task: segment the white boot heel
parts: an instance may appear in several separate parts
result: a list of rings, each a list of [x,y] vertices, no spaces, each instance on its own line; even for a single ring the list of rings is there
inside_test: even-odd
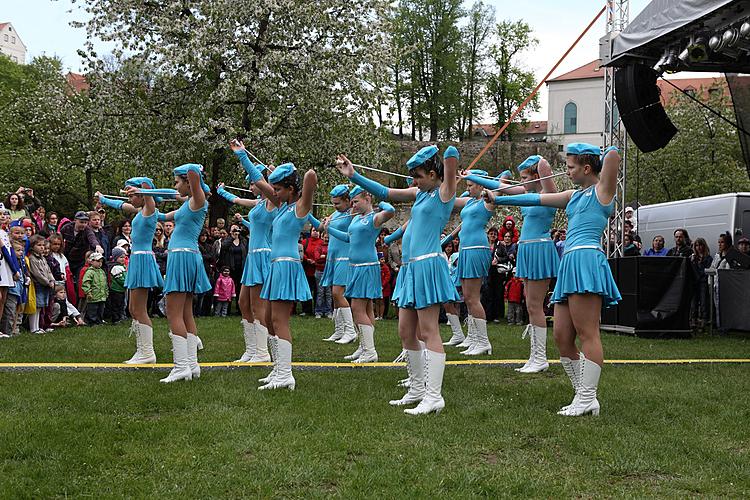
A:
[[[173,357],[174,361],[174,366],[167,377],[160,379],[160,383],[170,383],[182,380],[192,380],[192,373],[190,369],[188,358],[188,340],[185,338],[180,336],[174,335],[170,332],[169,334],[172,342]]]

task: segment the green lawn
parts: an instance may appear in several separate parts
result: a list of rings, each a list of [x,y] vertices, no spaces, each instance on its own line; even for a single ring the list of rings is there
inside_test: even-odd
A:
[[[156,382],[162,374],[149,371],[0,371],[0,497],[243,497],[481,497],[719,496],[744,497],[750,496],[749,366],[741,364],[696,365],[605,366],[600,393],[602,416],[573,419],[556,416],[555,411],[570,400],[571,390],[558,364],[545,374],[522,376],[506,366],[447,367],[444,388],[447,407],[440,415],[412,418],[386,403],[403,392],[394,385],[403,372],[398,369],[296,370],[297,391],[257,391],[255,379],[268,369],[205,370],[199,381],[166,385]],[[132,354],[125,326],[73,330],[36,337],[28,335],[0,342],[0,361],[120,361]],[[700,337],[688,340],[650,340],[604,335],[607,357],[627,359],[647,358],[750,357],[748,337],[739,334],[726,337]],[[337,361],[354,348],[319,342],[331,326],[329,320],[295,319],[295,361]],[[233,360],[242,350],[237,320],[202,320],[203,361]],[[492,358],[524,358],[528,346],[518,338],[522,327],[493,327],[490,334],[496,351]],[[391,360],[399,351],[393,320],[378,324],[378,349],[384,360]],[[157,352],[163,361],[169,361],[163,323],[158,323]]]

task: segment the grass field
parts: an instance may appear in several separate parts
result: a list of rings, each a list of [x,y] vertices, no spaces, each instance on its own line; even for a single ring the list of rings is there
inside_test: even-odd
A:
[[[570,401],[571,389],[558,364],[544,374],[521,376],[509,366],[448,366],[443,390],[447,405],[442,414],[413,419],[386,403],[403,392],[394,383],[404,375],[401,369],[296,370],[297,391],[257,391],[255,380],[269,369],[256,367],[206,371],[198,382],[159,385],[160,371],[0,371],[0,498],[49,497],[305,497],[488,497],[619,496],[656,497],[717,496],[742,497],[750,496],[749,364],[697,364],[693,365],[605,365],[600,388],[602,416],[573,419],[556,416],[556,409]],[[132,342],[125,326],[70,330],[39,336],[26,335],[0,342],[0,362],[118,362],[132,355]],[[740,334],[679,340],[652,340],[604,334],[608,359],[750,358],[750,337]],[[331,321],[294,318],[295,361],[339,361],[354,348],[319,341],[330,332]],[[237,319],[209,319],[199,322],[205,346],[200,361],[229,361],[243,351]],[[521,359],[527,355],[527,344],[519,338],[521,327],[490,326],[490,334],[495,350],[492,359]],[[376,337],[381,360],[389,361],[400,352],[393,321],[379,322]],[[156,322],[158,361],[170,362],[164,322]],[[451,349],[448,360],[463,358]]]

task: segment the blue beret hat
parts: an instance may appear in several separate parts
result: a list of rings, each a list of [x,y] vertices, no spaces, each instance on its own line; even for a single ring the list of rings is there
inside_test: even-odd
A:
[[[495,181],[496,180],[504,178],[512,178],[512,174],[510,170],[505,170],[495,177]]]
[[[184,164],[180,166],[173,169],[173,175],[178,176],[182,176],[187,175],[187,173],[191,171],[199,173],[201,178],[201,186],[205,193],[210,193],[211,191],[210,187],[205,183],[203,177],[204,177],[203,166],[198,164]]]
[[[349,192],[348,186],[344,184],[342,184],[335,186],[329,193],[331,197],[339,197],[347,195]]]
[[[273,172],[269,175],[268,180],[271,183],[277,183],[290,175],[295,172],[296,169],[293,163],[286,163],[276,167]]]
[[[358,195],[364,192],[364,189],[359,186],[354,186],[349,193],[350,198],[353,198]]]
[[[601,154],[600,147],[585,143],[572,143],[567,145],[566,152],[567,155],[591,155],[600,156]]]
[[[411,170],[418,167],[434,156],[438,152],[438,148],[434,145],[430,145],[422,148],[408,160],[406,165],[409,170]]]
[[[144,182],[146,183],[150,189],[155,189],[156,187],[154,183],[151,178],[145,177],[132,177],[125,182],[125,186],[130,186],[140,188]]]
[[[470,172],[468,173],[475,175],[486,177],[488,176],[488,172],[484,170],[478,169],[473,169],[468,171]]]
[[[525,161],[519,164],[517,168],[519,172],[532,167],[538,163],[542,157],[539,155],[533,155],[528,157]]]

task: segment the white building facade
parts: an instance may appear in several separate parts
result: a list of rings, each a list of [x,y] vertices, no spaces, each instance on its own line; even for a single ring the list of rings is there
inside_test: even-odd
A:
[[[0,23],[0,53],[1,53],[7,56],[14,62],[21,64],[25,64],[26,60],[27,49],[11,23],[7,22],[5,23]]]

